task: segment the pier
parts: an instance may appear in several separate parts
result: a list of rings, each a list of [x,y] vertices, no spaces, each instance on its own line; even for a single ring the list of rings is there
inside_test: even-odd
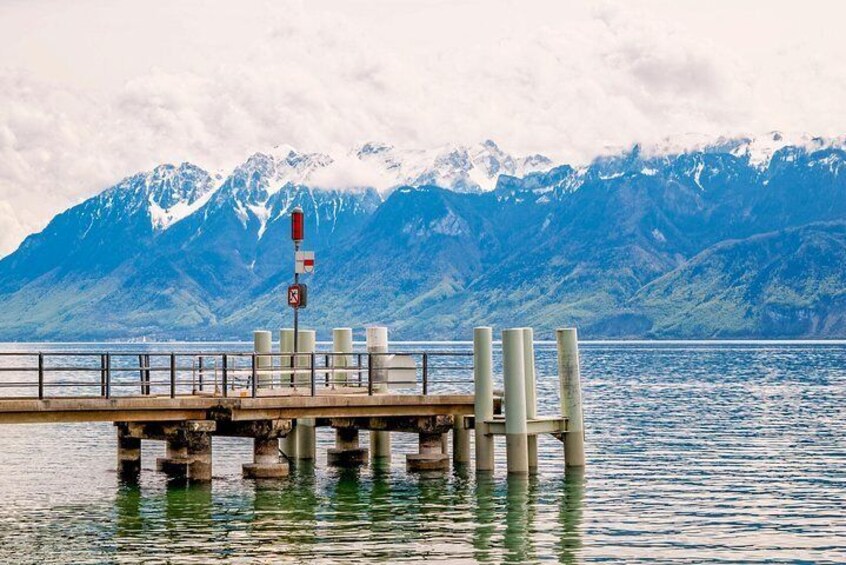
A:
[[[297,461],[316,460],[316,435],[318,428],[333,428],[336,445],[327,452],[328,465],[345,467],[392,459],[391,433],[417,434],[419,451],[405,455],[408,472],[440,472],[474,463],[478,473],[490,473],[494,470],[495,437],[505,436],[508,474],[517,476],[538,473],[538,435],[549,434],[562,441],[566,467],[584,467],[584,431],[577,335],[575,328],[556,331],[560,400],[560,414],[537,415],[534,333],[527,327],[502,330],[501,360],[503,391],[495,390],[493,329],[485,327],[475,329],[472,350],[418,351],[391,350],[386,327],[367,328],[366,349],[354,352],[351,328],[335,328],[330,351],[316,351],[315,331],[301,329],[296,336],[299,347],[294,354],[294,330],[280,330],[277,349],[271,331],[254,331],[254,351],[138,352],[0,352],[0,424],[113,421],[117,437],[117,469],[123,480],[137,480],[141,470],[141,441],[154,440],[166,442],[166,456],[157,460],[155,469],[176,479],[198,482],[211,481],[213,437],[220,436],[253,438],[253,460],[243,463],[243,476],[255,479],[285,478]],[[360,445],[360,432],[370,433],[369,449]],[[445,448],[452,434],[452,453]]]

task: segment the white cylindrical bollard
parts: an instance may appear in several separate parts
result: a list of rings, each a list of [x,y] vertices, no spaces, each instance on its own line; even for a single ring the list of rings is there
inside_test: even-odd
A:
[[[576,328],[566,328],[556,330],[561,408],[562,416],[568,419],[567,430],[564,443],[565,457],[565,466],[570,467],[585,467],[583,412],[580,377],[580,368],[578,344],[578,337]]]
[[[298,436],[299,428],[295,425],[288,435],[280,440],[282,452],[290,459],[297,459]],[[283,389],[291,389],[294,381],[292,372],[284,372],[293,368],[292,358],[283,354],[280,358],[280,365],[283,371],[281,374],[281,385]],[[294,340],[294,331],[291,327],[280,330],[280,353],[289,353],[293,352]],[[296,425],[296,419],[292,422]]]
[[[257,382],[259,387],[268,387],[272,386],[272,356],[256,356],[256,368],[258,377]],[[254,353],[272,353],[272,333],[269,331],[258,330],[253,332],[254,342]]]
[[[333,328],[333,353],[353,353],[353,333],[351,328]],[[335,369],[345,370],[353,366],[352,355],[333,355],[331,366]],[[345,386],[350,382],[349,373],[333,373],[332,384],[340,386]]]
[[[387,327],[376,326],[366,328],[366,345],[368,353],[388,353],[388,334]],[[370,446],[372,459],[389,459],[391,455],[390,433],[386,431],[370,431]],[[382,394],[387,392],[387,376],[384,368],[387,356],[381,355],[373,355],[369,358],[373,368],[372,372],[374,393]]]
[[[298,422],[297,442],[297,458],[303,460],[314,460],[316,456],[316,433],[315,420],[311,418],[300,418]],[[310,387],[312,374],[311,367],[312,358],[308,355],[299,355],[296,360],[296,365],[299,372],[298,383],[307,389]],[[298,351],[302,353],[314,353],[316,346],[316,332],[312,330],[299,330],[298,335]]]
[[[470,464],[470,441],[469,432],[465,427],[465,416],[461,415],[455,415],[453,431],[453,463],[457,466]]]
[[[493,365],[492,352],[492,327],[476,327],[474,331],[474,388],[475,444],[476,468],[477,472],[492,472],[494,468],[494,437],[484,433],[484,423],[493,419],[493,378],[492,369]]]
[[[534,336],[532,328],[523,328],[524,377],[525,381],[526,415],[527,420],[532,420],[537,418],[537,401],[535,360],[534,351]],[[527,445],[529,472],[536,475],[538,469],[538,437],[535,435],[527,435]]]
[[[507,468],[509,474],[529,474],[528,459],[526,408],[523,342],[523,328],[503,330],[502,335],[503,359],[506,443]]]

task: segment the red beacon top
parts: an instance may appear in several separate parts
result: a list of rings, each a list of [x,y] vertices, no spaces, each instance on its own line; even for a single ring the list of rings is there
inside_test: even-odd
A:
[[[301,207],[297,206],[291,211],[291,238],[296,243],[301,243],[304,239],[304,214]]]

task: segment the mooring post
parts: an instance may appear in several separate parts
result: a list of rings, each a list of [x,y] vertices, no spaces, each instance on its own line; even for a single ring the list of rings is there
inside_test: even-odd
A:
[[[562,416],[567,418],[567,431],[564,436],[565,467],[585,467],[583,412],[580,377],[580,367],[577,328],[565,328],[556,330],[561,410]]]
[[[456,414],[455,418],[453,432],[453,462],[455,466],[460,466],[469,464],[470,460],[470,444],[468,431],[465,427],[465,416]]]
[[[476,327],[474,331],[474,389],[475,445],[476,467],[477,472],[492,472],[494,468],[494,436],[485,433],[485,422],[493,419],[493,379],[492,370],[493,364],[492,331],[492,327]]]
[[[351,328],[333,328],[333,353],[353,353],[353,333]],[[353,366],[352,355],[333,355],[331,361],[331,365],[333,369],[344,371],[349,369]],[[349,386],[348,373],[342,372],[334,372],[331,381],[333,385],[344,386]]]
[[[293,355],[284,355],[287,354],[292,354],[294,345],[294,331],[291,327],[280,330],[280,365],[283,371],[281,378],[281,384],[283,388],[288,387],[293,387],[295,382],[293,373],[285,373],[284,371],[294,370]],[[298,434],[299,430],[297,424],[297,420],[292,420],[293,429],[284,437],[280,440],[281,448],[284,455],[291,460],[297,459]]]
[[[529,471],[528,458],[524,364],[523,341],[523,328],[504,329],[502,335],[504,386],[505,420],[507,469],[509,474],[527,475]]]
[[[300,353],[295,361],[298,373],[302,373],[301,379],[303,384],[308,384],[313,374],[312,365],[316,344],[316,332],[312,330],[298,330],[298,353]],[[316,456],[316,423],[314,418],[300,418],[298,422],[297,442],[297,458],[303,460],[314,460]]]
[[[367,327],[366,332],[366,345],[372,366],[373,384],[374,392],[383,394],[387,392],[387,371],[385,370],[386,358],[384,354],[388,352],[388,332],[387,327]],[[370,439],[371,457],[375,459],[390,459],[391,451],[390,432],[384,431],[370,431]]]
[[[536,381],[535,359],[534,352],[534,336],[532,328],[523,328],[524,377],[525,381],[526,415],[526,420],[532,420],[537,418],[537,404]],[[528,465],[530,474],[536,474],[538,471],[538,437],[530,434],[527,438]]]
[[[254,352],[258,354],[269,354],[256,356],[256,370],[258,378],[256,385],[259,388],[272,387],[272,373],[270,372],[272,368],[272,351],[272,333],[269,331],[257,330],[253,332],[254,342]]]
[[[328,450],[327,461],[329,465],[341,467],[350,466],[358,466],[366,463],[368,458],[368,450],[359,446],[359,429],[352,427],[340,427],[335,429],[335,447]],[[339,353],[353,353],[353,337],[351,328],[334,328],[333,333],[333,356],[332,365],[334,369],[344,370],[352,366],[352,355],[336,355]],[[343,386],[347,384],[346,373],[335,373],[331,382]]]

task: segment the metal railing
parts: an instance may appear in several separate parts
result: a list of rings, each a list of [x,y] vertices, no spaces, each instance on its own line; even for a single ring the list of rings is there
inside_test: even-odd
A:
[[[75,352],[0,352],[0,398],[27,398],[96,397],[100,398],[191,395],[257,397],[278,394],[316,395],[321,392],[378,394],[385,391],[429,395],[434,387],[440,392],[472,391],[473,375],[472,351],[413,351],[380,353],[358,352],[270,353],[240,352],[138,352],[122,351],[100,352],[79,351]],[[391,367],[390,362],[399,358],[405,361],[403,367]]]

